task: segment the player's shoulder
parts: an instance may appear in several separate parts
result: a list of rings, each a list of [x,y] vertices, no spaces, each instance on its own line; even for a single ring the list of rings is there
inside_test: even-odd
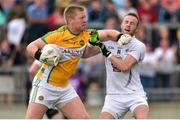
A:
[[[140,40],[134,36],[132,38],[132,43],[135,45],[141,46],[145,46],[145,44]]]
[[[144,43],[140,40],[134,36],[132,38],[133,42],[135,42],[135,43],[144,45]]]
[[[142,49],[140,50],[145,51],[145,47],[146,48],[144,43],[138,39],[134,36],[133,35],[132,40],[130,44],[131,48],[134,49]]]
[[[54,31],[60,32],[64,32],[68,30],[68,29],[67,25],[64,25],[62,26],[56,30]]]

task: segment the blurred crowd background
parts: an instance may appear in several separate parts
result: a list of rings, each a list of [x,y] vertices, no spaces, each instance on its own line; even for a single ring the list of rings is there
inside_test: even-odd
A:
[[[54,30],[65,24],[63,17],[63,11],[69,4],[74,3],[83,5],[87,8],[88,20],[88,28],[105,29],[113,29],[120,30],[120,24],[123,16],[130,12],[138,13],[141,21],[142,22],[136,35],[137,38],[146,44],[146,55],[140,70],[141,74],[141,81],[149,97],[149,100],[180,100],[180,19],[180,0],[0,0],[0,102],[10,104],[17,102],[24,102],[28,100],[28,96],[31,86],[32,79],[28,72],[28,68],[32,63],[34,59],[26,54],[26,47],[29,43],[50,31]],[[105,84],[106,74],[103,56],[99,54],[88,59],[82,59],[79,64],[77,69],[70,80],[74,86],[84,102],[90,105],[98,105],[102,103],[105,92]]]

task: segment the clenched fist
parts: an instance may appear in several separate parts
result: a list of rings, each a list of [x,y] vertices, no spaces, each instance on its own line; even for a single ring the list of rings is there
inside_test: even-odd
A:
[[[131,35],[127,34],[123,34],[119,37],[118,41],[117,41],[120,46],[123,45],[124,45],[128,44],[131,40],[132,39]]]

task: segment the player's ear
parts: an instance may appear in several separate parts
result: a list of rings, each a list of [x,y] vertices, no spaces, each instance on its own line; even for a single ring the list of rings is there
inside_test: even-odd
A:
[[[69,24],[71,21],[71,17],[70,19],[69,17],[65,19],[66,24]]]
[[[135,30],[135,34],[137,34],[139,31],[139,27]]]
[[[136,28],[135,33],[136,34],[140,31],[140,27],[139,24]]]

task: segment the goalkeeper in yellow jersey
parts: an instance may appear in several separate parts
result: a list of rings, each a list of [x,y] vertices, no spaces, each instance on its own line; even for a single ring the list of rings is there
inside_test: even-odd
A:
[[[119,44],[127,44],[131,39],[131,37],[127,35],[123,35],[119,32],[114,30],[103,30],[95,31],[97,30],[86,29],[87,19],[86,11],[84,7],[77,5],[71,5],[66,8],[64,12],[64,17],[67,24],[54,31],[50,32],[38,39],[32,42],[27,46],[27,50],[28,54],[43,63],[44,63],[34,78],[33,85],[30,97],[29,104],[26,115],[26,119],[41,119],[49,107],[50,108],[57,107],[67,118],[72,119],[85,119],[89,118],[89,117],[82,102],[72,86],[69,83],[69,78],[73,73],[75,69],[80,58],[86,58],[94,55],[99,52],[99,48],[91,46],[88,42],[90,39],[90,42],[100,42],[95,38],[99,37],[100,40],[111,40],[118,41]],[[109,52],[104,52],[107,57]]]

